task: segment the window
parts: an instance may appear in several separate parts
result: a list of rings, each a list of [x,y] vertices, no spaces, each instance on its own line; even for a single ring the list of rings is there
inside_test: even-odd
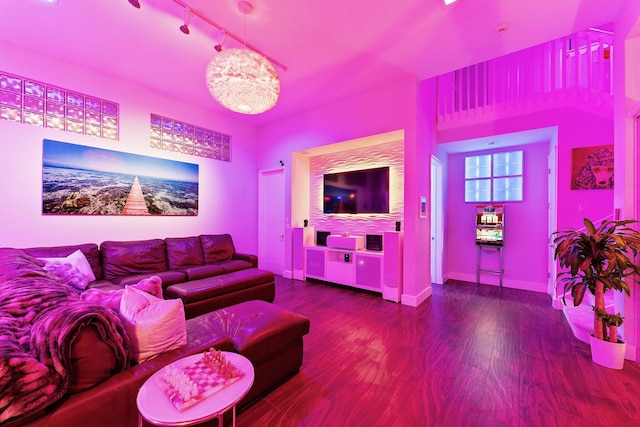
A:
[[[491,155],[470,156],[465,158],[465,202],[485,202],[494,201],[498,202],[511,201],[523,201],[523,151],[518,151],[498,153]]]
[[[229,162],[231,161],[231,136],[176,120],[160,116],[155,114],[151,114],[150,119],[151,134],[150,145],[153,148],[177,152],[202,157]]]
[[[0,119],[93,136],[117,140],[119,132],[119,104],[92,96],[3,72],[0,72]]]

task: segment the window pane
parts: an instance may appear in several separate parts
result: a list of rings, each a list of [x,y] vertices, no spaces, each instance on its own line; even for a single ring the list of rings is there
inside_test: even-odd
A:
[[[494,178],[493,183],[493,201],[522,201],[522,177],[511,177],[509,178]]]
[[[491,155],[484,155],[482,156],[471,156],[465,158],[465,179],[482,178],[487,178],[491,176]]]
[[[483,202],[490,201],[491,179],[480,179],[478,180],[469,180],[465,181],[465,202]]]
[[[495,153],[493,156],[493,176],[507,176],[522,175],[523,151],[513,151],[515,152]]]

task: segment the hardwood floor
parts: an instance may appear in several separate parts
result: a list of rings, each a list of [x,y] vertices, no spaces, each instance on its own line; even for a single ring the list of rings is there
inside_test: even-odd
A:
[[[382,300],[380,295],[325,284],[288,280],[277,276],[276,304],[305,315],[311,319],[311,331],[305,338],[304,360],[301,371],[238,416],[237,426],[613,426],[640,425],[640,365],[626,360],[624,370],[612,370],[591,362],[589,346],[574,337],[561,312],[552,310],[549,297],[543,294],[462,282],[434,285],[433,295],[417,309]]]

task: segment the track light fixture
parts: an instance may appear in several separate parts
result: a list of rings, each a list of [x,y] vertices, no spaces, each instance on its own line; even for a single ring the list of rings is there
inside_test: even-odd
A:
[[[185,8],[184,16],[183,25],[179,27],[181,32],[188,35],[190,32],[189,27],[188,27],[190,23],[193,16],[193,15],[189,8]]]
[[[140,4],[138,0],[128,0],[129,3],[136,8],[140,9]]]
[[[214,48],[217,52],[221,52],[222,50],[222,46],[226,38],[226,33],[223,29],[221,32],[221,36],[218,44],[215,45]]]

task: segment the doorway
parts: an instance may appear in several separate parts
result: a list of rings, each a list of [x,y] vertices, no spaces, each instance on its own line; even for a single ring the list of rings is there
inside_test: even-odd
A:
[[[558,185],[557,180],[557,131],[550,142],[550,147],[548,161],[548,225],[549,229],[548,236],[549,251],[548,256],[548,293],[552,299],[552,306],[556,309],[562,309],[562,298],[558,295],[556,287],[557,264],[555,258],[555,251],[553,243],[553,233],[557,228],[557,198],[556,194]]]
[[[430,229],[431,243],[430,241],[431,281],[432,284],[443,284],[442,268],[443,250],[443,165],[436,157],[432,156],[431,161],[431,222]]]
[[[284,168],[259,170],[259,231],[258,261],[259,268],[271,271],[281,276],[284,272],[285,244],[285,189]]]

